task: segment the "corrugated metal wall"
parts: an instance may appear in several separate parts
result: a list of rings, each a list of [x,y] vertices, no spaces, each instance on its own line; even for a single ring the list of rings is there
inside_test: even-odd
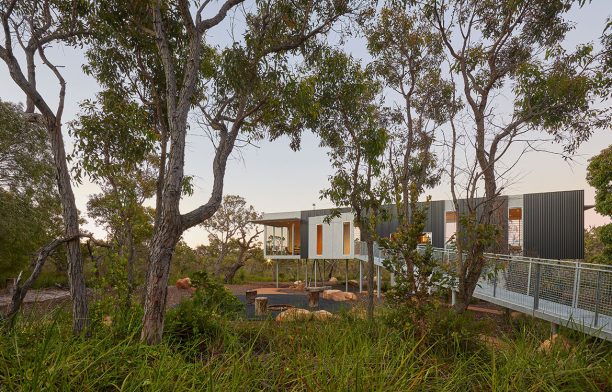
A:
[[[584,190],[555,192],[528,194],[524,194],[524,254],[527,256],[557,259],[584,259]],[[433,233],[433,247],[444,247],[444,225],[445,201],[431,201],[429,208],[428,218],[424,231]],[[308,217],[329,215],[333,209],[301,210],[300,239],[301,245],[300,254],[303,259],[308,258]],[[508,200],[507,196],[500,196],[501,204],[498,215],[495,220],[501,224],[502,230],[500,241],[506,249],[495,249],[496,252],[507,252],[508,223],[507,218]],[[380,223],[377,227],[377,233],[381,236],[388,236],[396,230],[398,224],[396,217],[395,208],[391,207],[389,211],[390,219]],[[466,203],[463,199],[460,203],[460,213],[467,210]],[[350,208],[342,208],[339,212],[350,212]]]
[[[444,223],[445,203],[444,199],[440,201],[434,201],[430,202],[429,210],[428,215],[428,219],[426,223],[424,231],[432,233],[432,246],[442,248],[444,247]]]
[[[568,191],[528,194],[524,194],[524,256],[557,259],[584,259],[584,190]]]

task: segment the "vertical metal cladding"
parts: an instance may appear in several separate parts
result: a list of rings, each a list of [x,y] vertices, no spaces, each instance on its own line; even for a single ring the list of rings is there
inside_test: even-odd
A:
[[[444,221],[445,203],[444,199],[439,201],[434,201],[430,202],[429,206],[428,217],[425,227],[424,231],[432,233],[432,247],[444,248]]]
[[[507,253],[508,249],[508,196],[499,196],[495,199],[494,210],[490,223],[496,225],[500,231],[495,244],[488,251],[495,253]],[[468,215],[470,210],[475,210],[478,222],[484,222],[483,217],[485,198],[475,198],[471,200],[464,199],[458,200],[459,210],[459,215]]]
[[[525,256],[556,259],[584,259],[584,190],[578,190],[574,191],[566,191],[530,194],[524,194],[524,252]]]

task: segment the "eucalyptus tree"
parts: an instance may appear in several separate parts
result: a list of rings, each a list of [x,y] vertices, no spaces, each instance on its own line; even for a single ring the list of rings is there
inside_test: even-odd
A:
[[[410,2],[386,1],[371,24],[366,26],[368,50],[373,59],[369,67],[388,90],[390,98],[396,98],[396,104],[392,111],[393,123],[388,155],[399,225],[392,239],[385,242],[400,263],[392,263],[388,266],[396,276],[396,289],[405,286],[407,295],[423,291],[429,283],[429,275],[424,271],[432,272],[431,259],[417,252],[416,244],[424,228],[424,211],[416,211],[418,198],[428,189],[438,184],[441,176],[440,166],[433,145],[436,140],[439,144],[442,139],[442,128],[459,106],[452,98],[452,84],[443,78],[441,66],[444,60],[442,39]],[[415,276],[415,263],[419,272]]]
[[[457,76],[456,92],[466,104],[467,112],[460,123],[453,123],[451,179],[451,189],[455,203],[455,210],[459,211],[458,194],[462,183],[464,195],[468,200],[467,209],[460,218],[463,228],[457,232],[457,247],[468,251],[458,259],[459,297],[456,309],[463,311],[469,302],[484,264],[483,251],[496,244],[496,229],[492,226],[503,202],[498,198],[508,180],[508,174],[521,156],[543,137],[563,144],[563,153],[567,158],[597,128],[609,128],[611,108],[596,106],[602,97],[603,85],[610,77],[602,74],[605,51],[597,52],[592,44],[579,45],[572,53],[563,48],[565,35],[573,26],[566,18],[567,11],[577,2],[570,0],[526,0],[507,2],[471,0],[430,0],[422,3],[421,9],[441,37],[452,73]],[[456,167],[461,139],[468,162],[466,167]],[[499,109],[502,104],[506,104],[507,110]]]
[[[587,181],[595,190],[595,210],[603,216],[612,217],[612,144],[590,159],[587,169]],[[599,259],[606,264],[612,264],[612,223],[609,223],[590,230],[590,237],[599,238],[603,248]]]
[[[88,202],[88,214],[102,227],[106,228],[120,261],[125,260],[127,281],[125,304],[130,307],[132,293],[135,282],[135,270],[136,248],[149,239],[151,232],[147,209],[142,204],[155,195],[155,183],[158,171],[155,150],[157,136],[153,130],[149,111],[119,92],[107,90],[100,93],[95,101],[87,100],[81,104],[81,113],[76,121],[72,122],[70,130],[75,140],[73,152],[71,156],[75,178],[79,182],[86,176],[101,188],[102,193],[91,196]]]
[[[154,85],[147,96],[154,97],[157,124],[164,131],[159,140],[167,151],[160,160],[157,194],[156,222],[150,248],[142,339],[149,343],[158,343],[162,336],[168,276],[173,251],[183,232],[204,222],[213,215],[221,203],[226,164],[237,142],[269,136],[273,138],[283,134],[293,135],[292,147],[298,147],[301,124],[293,112],[300,99],[299,84],[295,79],[292,57],[299,61],[300,55],[312,50],[316,45],[317,37],[326,33],[344,16],[357,10],[361,4],[357,1],[257,1],[247,7],[238,7],[245,0],[229,0],[219,3],[204,1],[192,3],[186,0],[146,2],[136,0],[127,2],[105,1],[96,3],[97,12],[104,16],[102,25],[111,41],[98,37],[108,51],[99,52],[100,58],[111,59],[120,56],[121,75],[132,75],[131,81],[145,81]],[[212,164],[212,190],[207,202],[187,213],[180,213],[180,202],[185,179],[185,147],[189,115],[197,108],[198,124],[210,135],[215,148]],[[225,20],[230,23],[239,12],[244,15],[245,31],[225,47],[214,47],[207,43],[207,36],[214,30],[220,31]],[[101,76],[112,74],[112,61],[104,60]],[[112,49],[112,41],[119,44],[119,52]],[[127,59],[133,59],[131,68]],[[118,19],[112,15],[124,15]]]
[[[379,96],[381,92],[381,85],[356,61],[342,52],[333,50],[325,50],[315,61],[315,68],[313,99],[317,108],[315,132],[321,137],[321,144],[329,149],[328,153],[334,172],[330,177],[330,187],[321,192],[322,197],[329,199],[337,206],[349,206],[354,214],[354,225],[360,229],[361,237],[367,244],[368,262],[368,317],[373,317],[374,297],[373,293],[374,279],[374,243],[376,239],[376,226],[384,216],[383,206],[388,200],[389,189],[384,160],[384,155],[389,137],[386,127],[386,115],[380,106]],[[336,209],[329,218],[340,213]]]
[[[209,234],[209,243],[217,247],[216,256],[213,267],[217,275],[221,273],[223,268],[223,262],[228,254],[234,247],[238,247],[240,257],[229,270],[234,272],[227,274],[225,280],[232,280],[235,273],[238,269],[244,265],[244,260],[262,230],[256,229],[252,221],[258,218],[259,214],[257,213],[252,205],[247,205],[246,201],[243,197],[236,195],[225,195],[221,204],[218,209],[212,217],[204,222],[202,226]],[[249,235],[249,232],[255,230],[254,236]]]
[[[0,22],[2,26],[2,43],[0,43],[0,59],[6,64],[12,79],[26,96],[26,112],[32,121],[38,121],[46,128],[50,142],[56,174],[58,192],[62,207],[65,237],[70,241],[61,241],[67,245],[68,271],[73,313],[73,329],[75,333],[81,333],[89,323],[87,298],[85,292],[85,282],[80,244],[79,219],[67,163],[62,131],[62,125],[66,92],[66,82],[58,66],[47,57],[47,49],[54,45],[72,45],[83,34],[87,31],[83,15],[87,13],[88,2],[78,1],[31,0],[8,0],[0,2]],[[57,96],[44,96],[37,86],[37,61],[43,64],[57,80],[58,86]],[[57,101],[56,108],[51,106]],[[36,110],[41,114],[35,115]]]

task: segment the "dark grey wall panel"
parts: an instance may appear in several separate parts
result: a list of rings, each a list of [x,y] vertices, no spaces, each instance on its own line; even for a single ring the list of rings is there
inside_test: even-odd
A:
[[[490,252],[497,253],[507,253],[508,249],[508,196],[499,196],[496,201],[491,222],[499,227],[500,232],[495,245],[487,250]],[[466,215],[475,210],[478,222],[482,223],[484,222],[483,217],[485,198],[476,198],[469,201],[465,199],[458,200],[459,208],[459,215]]]
[[[584,259],[584,190],[569,191],[529,194],[524,194],[524,252],[525,256],[556,259]]]
[[[432,233],[432,246],[442,248],[444,247],[444,225],[445,201],[441,200],[442,201],[434,201],[430,202],[428,216],[424,231]]]

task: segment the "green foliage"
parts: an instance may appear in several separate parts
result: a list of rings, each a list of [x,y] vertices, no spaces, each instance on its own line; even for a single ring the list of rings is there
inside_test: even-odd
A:
[[[385,312],[383,318],[386,325],[400,331],[407,337],[412,337],[420,341],[423,350],[431,350],[445,357],[454,357],[487,351],[479,335],[492,333],[492,328],[484,321],[477,321],[472,313],[457,313],[446,307],[442,306],[439,302],[432,300],[427,308],[414,306],[408,303],[398,305]]]
[[[612,224],[608,224],[603,226],[593,227],[585,230],[584,242],[585,252],[585,256],[584,261],[588,263],[605,264],[612,265]]]
[[[418,305],[425,304],[429,289],[442,283],[443,276],[435,260],[432,256],[432,250],[429,244],[422,253],[417,248],[419,239],[423,234],[427,217],[427,207],[418,207],[416,202],[417,196],[417,188],[413,186],[409,203],[413,221],[409,223],[407,218],[403,214],[399,214],[401,220],[396,230],[390,238],[383,238],[380,242],[382,248],[386,250],[388,256],[384,261],[385,269],[394,274],[395,284],[388,294],[388,298],[395,304],[413,304]]]
[[[191,285],[197,289],[193,297],[193,302],[210,311],[229,317],[236,317],[243,309],[242,303],[221,284],[209,278],[207,272],[194,272],[191,276]]]
[[[43,127],[29,121],[24,117],[22,106],[0,101],[0,281],[10,277],[15,277],[23,269],[27,269],[34,253],[41,247],[62,233],[61,209],[57,195],[54,166],[46,131]],[[52,258],[57,261],[62,258],[62,250]]]
[[[236,319],[244,309],[243,304],[221,284],[209,278],[206,272],[194,272],[191,277],[192,286],[196,288],[192,298],[182,301],[176,308],[169,310],[165,329],[168,339],[183,344],[189,342],[200,344],[208,344],[213,343],[224,337],[224,331],[227,327],[226,323],[227,319]]]
[[[436,324],[440,328],[449,328],[449,334],[443,329],[435,333],[445,336],[444,340],[419,341],[398,324],[376,321],[372,323],[357,319],[342,319],[324,323],[237,322],[225,325],[226,343],[212,351],[206,346],[206,355],[194,356],[194,351],[165,341],[155,347],[139,343],[138,313],[122,321],[116,316],[111,327],[96,325],[89,340],[71,337],[69,318],[62,314],[53,317],[38,318],[35,323],[21,322],[13,336],[0,335],[0,381],[6,390],[73,390],[94,391],[107,389],[110,385],[123,390],[222,390],[227,391],[250,390],[358,390],[401,391],[416,390],[437,391],[540,390],[599,391],[609,389],[612,354],[609,342],[601,342],[573,340],[571,351],[555,350],[549,355],[538,351],[539,339],[534,339],[529,328],[513,341],[499,335],[500,348],[488,348],[481,345],[470,347],[469,330],[453,337],[453,332],[474,324],[473,320],[462,326],[452,314],[440,315]]]
[[[386,127],[386,118],[377,101],[377,96],[381,90],[380,84],[373,79],[373,75],[362,68],[360,64],[349,56],[337,50],[325,50],[314,60],[315,84],[315,101],[319,108],[316,121],[316,132],[321,138],[321,145],[329,148],[328,154],[335,172],[329,177],[330,187],[321,192],[321,196],[328,199],[336,206],[350,206],[355,213],[355,224],[363,230],[372,232],[378,218],[377,213],[388,198],[387,188],[384,176],[384,162],[382,158],[386,148],[389,137]]]
[[[587,181],[595,190],[595,210],[599,213],[605,216],[612,216],[612,145],[604,149],[600,153],[589,160],[589,164],[587,168]]]

